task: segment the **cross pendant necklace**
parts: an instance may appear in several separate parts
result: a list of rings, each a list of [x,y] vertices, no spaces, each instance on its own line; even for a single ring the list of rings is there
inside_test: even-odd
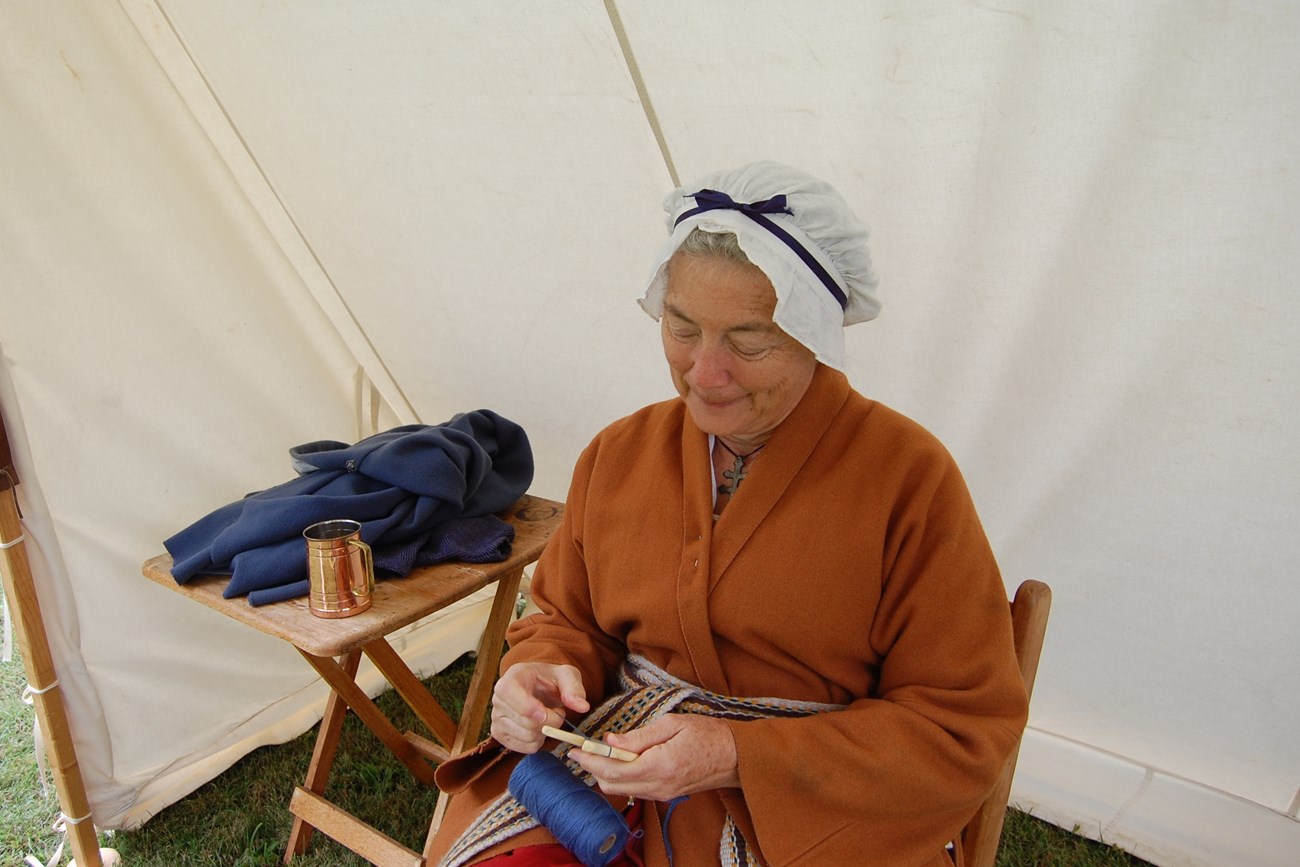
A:
[[[717,493],[731,495],[737,491],[741,483],[748,475],[745,469],[745,462],[759,452],[764,446],[760,446],[747,454],[741,455],[729,447],[719,436],[716,440],[734,459],[733,467],[728,470],[723,470],[722,475],[731,482],[717,486]]]

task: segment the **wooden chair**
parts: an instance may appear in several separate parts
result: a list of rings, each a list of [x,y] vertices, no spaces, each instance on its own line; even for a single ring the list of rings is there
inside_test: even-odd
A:
[[[1011,603],[1015,652],[1027,694],[1032,694],[1051,605],[1051,590],[1046,583],[1028,579],[1019,586]],[[1008,759],[993,790],[961,832],[961,847],[964,857],[962,867],[994,867],[1019,751],[1018,743]]]

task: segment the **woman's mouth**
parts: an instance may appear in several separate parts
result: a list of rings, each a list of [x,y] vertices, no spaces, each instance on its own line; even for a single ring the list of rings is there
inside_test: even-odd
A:
[[[737,397],[727,398],[719,396],[714,396],[706,395],[696,392],[697,399],[707,408],[713,410],[720,410],[732,405],[740,398]]]

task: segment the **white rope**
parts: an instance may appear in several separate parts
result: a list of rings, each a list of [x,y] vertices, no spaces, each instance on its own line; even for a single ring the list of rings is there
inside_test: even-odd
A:
[[[67,841],[66,828],[63,822],[63,817],[60,813],[60,818],[55,821],[51,830],[60,835],[59,841],[51,857],[48,862],[42,863],[35,855],[27,855],[24,862],[31,867],[56,867],[61,861],[64,848]]]
[[[28,867],[57,867],[61,862],[62,856],[67,842],[68,826],[78,824],[91,818],[89,814],[78,819],[72,819],[61,813],[50,829],[61,836],[53,853],[48,861],[43,863],[34,855],[27,855],[24,860],[24,864]],[[98,851],[102,867],[116,867],[121,864],[120,853],[113,849],[100,847]],[[67,867],[76,867],[75,859],[70,861]]]
[[[43,731],[40,725],[39,716],[33,716],[33,746],[38,768],[42,797],[48,799],[50,795],[49,772],[47,765],[47,754]]]
[[[49,785],[47,777],[46,754],[43,735],[40,725],[40,716],[34,714],[32,735],[34,752],[37,765],[42,795],[45,799],[49,797]],[[44,694],[59,685],[57,679],[43,689],[37,692],[29,683],[23,691],[21,701],[29,706],[34,706],[34,696]]]
[[[0,542],[0,550],[8,549],[15,546],[24,541],[25,536],[21,534],[12,540],[7,542]]]
[[[59,686],[59,680],[56,679],[42,689],[37,689],[28,684],[23,691],[23,701],[30,706],[33,702],[32,696],[43,695]]]
[[[47,863],[43,863],[35,856],[30,854],[25,857],[24,863],[30,867],[56,867],[61,861],[63,851],[66,840],[66,836],[60,839],[60,840],[51,858]]]

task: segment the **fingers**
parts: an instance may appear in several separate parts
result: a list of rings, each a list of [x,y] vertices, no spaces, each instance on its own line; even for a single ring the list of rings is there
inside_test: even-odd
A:
[[[634,768],[635,763],[645,760],[639,758],[632,763],[584,752],[573,747],[567,755],[592,775],[601,791],[608,795],[649,798],[650,785],[639,768]]]
[[[668,715],[655,720],[643,727],[623,733],[607,735],[605,739],[610,744],[638,754],[643,753],[652,747],[665,743],[679,731],[678,718],[674,715]]]
[[[491,730],[492,736],[508,748],[518,752],[531,753],[540,749],[545,739],[541,731],[543,725],[562,726],[566,708],[583,713],[589,708],[580,675],[575,667],[540,663],[523,663],[510,667],[494,686]]]
[[[501,744],[514,751],[525,753],[537,752],[543,741],[540,731],[540,725],[527,714],[521,714],[505,701],[498,699],[493,702],[491,714],[491,735]]]
[[[534,719],[541,724],[548,708],[563,707],[585,714],[589,708],[580,674],[574,666],[539,663],[523,663],[510,667],[497,682],[494,688],[494,704],[504,705],[520,716]]]
[[[557,666],[554,672],[559,693],[563,706],[576,712],[585,713],[590,710],[590,706],[585,697],[585,689],[578,669],[572,666]]]
[[[653,800],[667,801],[679,795],[688,793],[692,781],[683,778],[679,745],[671,743],[682,728],[681,717],[671,714],[653,721],[642,728],[619,734],[608,734],[603,738],[607,743],[641,755],[630,762],[574,749],[567,755],[592,774],[602,792],[617,797],[638,797]]]
[[[492,737],[507,748],[513,751],[526,754],[537,752],[544,742],[544,738],[541,734],[540,729],[535,729],[530,725],[524,725],[509,717],[493,714],[490,732]]]
[[[709,789],[735,787],[739,785],[734,740],[726,723],[716,719],[669,714],[634,732],[606,737],[609,743],[641,754],[635,761],[625,762],[592,754],[571,751],[569,755],[595,777],[602,791],[615,796],[632,796],[663,801]]]

